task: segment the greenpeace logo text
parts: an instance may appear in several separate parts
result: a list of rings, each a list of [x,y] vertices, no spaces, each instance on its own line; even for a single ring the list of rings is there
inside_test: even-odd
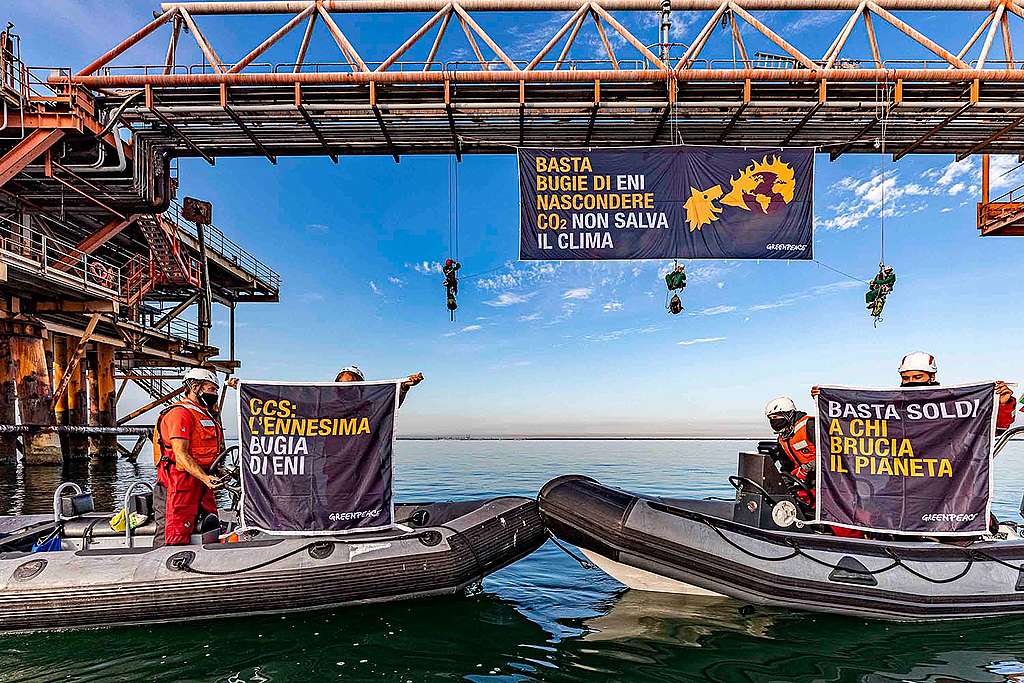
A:
[[[978,515],[978,513],[960,513],[956,514],[946,513],[930,513],[921,516],[921,521],[926,522],[956,522],[960,523],[973,521]]]
[[[344,521],[371,518],[375,518],[381,514],[381,510],[379,509],[370,510],[347,512],[337,512],[329,514],[329,521]]]

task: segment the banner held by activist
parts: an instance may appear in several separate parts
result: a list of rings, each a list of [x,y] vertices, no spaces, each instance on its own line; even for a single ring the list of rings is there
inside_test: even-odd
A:
[[[996,404],[995,382],[971,385],[877,390],[821,386],[817,401],[818,461],[816,522],[870,532],[940,536],[980,535],[988,531],[992,490],[991,462],[995,438]]]
[[[254,529],[277,535],[334,535],[339,533],[389,528],[394,525],[392,463],[400,380],[367,382],[325,383],[243,382],[239,383],[239,428],[242,493],[239,518],[243,529]]]
[[[674,258],[813,259],[813,148],[748,148],[684,146],[588,149],[522,149],[518,150],[521,201],[520,258],[524,260],[605,260]]]

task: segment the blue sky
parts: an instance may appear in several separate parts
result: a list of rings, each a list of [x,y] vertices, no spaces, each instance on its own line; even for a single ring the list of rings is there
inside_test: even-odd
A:
[[[877,330],[863,308],[864,286],[815,263],[691,261],[685,315],[673,317],[664,310],[663,262],[518,264],[518,191],[515,157],[465,157],[460,169],[459,252],[466,274],[487,273],[463,283],[457,323],[449,322],[437,264],[449,255],[448,157],[344,158],[338,166],[322,159],[222,159],[213,168],[198,160],[181,161],[182,193],[214,200],[216,224],[279,271],[284,281],[281,305],[243,305],[238,316],[243,378],[327,380],[342,366],[356,362],[374,379],[422,371],[427,377],[401,411],[404,433],[746,433],[761,422],[764,401],[787,392],[808,408],[811,384],[892,385],[901,354],[920,348],[938,355],[944,383],[993,378],[1024,380],[1019,280],[1024,238],[979,239],[974,225],[980,158],[955,164],[951,156],[910,156],[895,164],[875,156],[845,156],[835,163],[818,154],[815,184],[817,259],[867,280],[877,268],[882,185],[886,195],[886,258],[900,278]],[[157,3],[13,2],[4,5],[22,38],[26,63],[80,67],[148,20]],[[285,17],[203,18],[199,22],[225,60],[236,59],[285,21]],[[759,15],[812,55],[820,55],[845,21],[845,13]],[[344,26],[365,59],[380,59],[427,17],[361,18]],[[535,24],[513,21],[505,14],[477,18],[516,57],[531,56],[564,16],[540,15]],[[915,26],[956,51],[976,27],[982,15],[909,15]],[[883,50],[920,58],[924,52],[876,24]],[[1014,158],[994,158],[995,195],[1015,185]],[[137,45],[122,63],[160,61],[166,39]],[[676,40],[691,40],[708,15],[676,13]],[[645,41],[657,40],[653,17],[624,14],[619,17]],[[852,36],[848,56],[868,56],[862,27]],[[309,59],[338,59],[321,34]],[[596,36],[582,36],[580,58],[596,55]],[[446,49],[455,60],[467,50],[455,44]],[[749,52],[764,47],[747,31]],[[711,45],[709,55],[725,56],[728,51]],[[290,42],[280,60],[293,60]]]

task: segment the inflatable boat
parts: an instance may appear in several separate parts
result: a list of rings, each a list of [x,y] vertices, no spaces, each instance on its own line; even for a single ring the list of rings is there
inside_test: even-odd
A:
[[[534,499],[507,497],[472,501],[395,505],[396,529],[325,537],[276,537],[262,534],[225,535],[231,522],[230,510],[199,529],[188,546],[153,547],[154,524],[147,514],[147,496],[127,494],[125,509],[143,510],[133,514],[135,526],[92,511],[90,497],[75,486],[73,496],[63,495],[66,483],[55,494],[54,516],[0,517],[0,631],[65,629],[323,609],[347,605],[457,593],[537,549],[546,537]]]
[[[740,453],[739,474],[729,479],[737,491],[734,499],[693,500],[640,495],[604,485],[586,476],[563,476],[546,483],[539,495],[541,514],[548,529],[557,537],[576,545],[595,565],[631,589],[708,596],[726,596],[753,604],[895,621],[959,619],[1024,614],[1024,545],[1013,522],[1000,523],[996,534],[950,542],[925,539],[893,540],[846,538],[824,533],[802,522],[791,487],[779,475],[770,452],[772,442],[765,442],[756,453]]]

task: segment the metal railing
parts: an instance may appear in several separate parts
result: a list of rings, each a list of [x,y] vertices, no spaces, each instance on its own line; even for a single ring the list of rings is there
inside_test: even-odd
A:
[[[270,289],[276,291],[280,289],[280,275],[252,254],[229,238],[217,226],[211,225],[204,228],[205,244],[207,248],[252,275]],[[177,202],[173,202],[163,216],[174,224],[183,232],[198,241],[199,235],[198,227],[190,221],[184,219],[181,214],[181,205]]]
[[[31,269],[48,279],[102,294],[112,298],[120,299],[122,290],[122,275],[120,267],[108,261],[81,251],[71,244],[24,227],[8,218],[0,217],[0,253],[5,261],[12,262]]]

